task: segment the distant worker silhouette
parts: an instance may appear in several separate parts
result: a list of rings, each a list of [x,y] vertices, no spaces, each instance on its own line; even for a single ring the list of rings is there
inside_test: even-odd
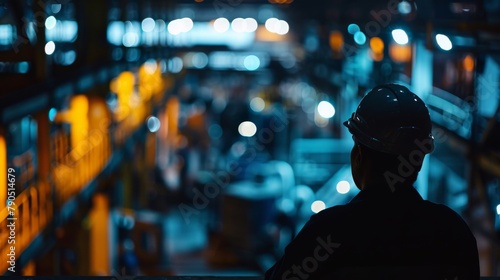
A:
[[[361,191],[347,204],[328,208],[312,216],[295,238],[286,248],[284,255],[275,265],[266,272],[265,279],[424,279],[480,279],[479,261],[476,241],[468,226],[458,214],[446,206],[423,200],[413,186],[422,165],[425,155],[433,151],[434,147],[429,111],[422,100],[404,86],[393,84],[386,84],[374,88],[362,99],[356,111],[344,124],[353,136],[354,146],[351,152],[351,165],[354,182]]]

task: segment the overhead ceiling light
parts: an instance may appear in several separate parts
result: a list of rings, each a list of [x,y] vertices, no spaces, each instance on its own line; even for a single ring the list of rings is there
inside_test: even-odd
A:
[[[280,35],[284,35],[288,33],[289,31],[289,24],[285,21],[284,20],[280,20],[279,23],[279,28],[277,32],[276,33]]]
[[[248,32],[255,32],[257,30],[258,26],[258,25],[257,21],[253,18],[246,18],[245,21],[245,31]]]
[[[351,187],[349,182],[345,180],[344,180],[337,182],[336,188],[337,192],[341,194],[345,194],[349,192]]]
[[[55,43],[52,41],[50,41],[46,43],[45,48],[45,53],[48,55],[52,55],[54,53],[55,49]]]
[[[214,21],[213,26],[216,32],[222,33],[227,31],[229,29],[230,25],[229,21],[225,18],[219,18]]]
[[[407,1],[401,1],[397,6],[399,13],[403,14],[407,14],[411,13],[412,9],[411,4]]]
[[[475,3],[453,3],[451,4],[450,5],[450,9],[453,13],[458,14],[468,14],[475,13],[477,8]]]
[[[446,35],[442,34],[437,34],[436,37],[436,41],[440,48],[446,51],[448,51],[452,49],[452,43],[448,37]]]
[[[257,131],[257,127],[256,126],[253,122],[249,121],[245,121],[241,123],[238,128],[238,132],[239,132],[241,136],[247,137],[251,137],[255,135]]]
[[[402,29],[395,29],[392,31],[392,35],[395,42],[400,45],[404,45],[408,43],[409,41],[409,39],[407,33]]]
[[[265,108],[265,101],[260,97],[255,97],[251,100],[250,105],[251,109],[255,112],[260,112],[264,110]]]
[[[231,28],[236,32],[245,32],[246,30],[246,21],[242,18],[236,18],[232,21],[231,26]]]
[[[280,20],[276,18],[268,18],[270,19],[266,20],[265,25],[266,29],[270,32],[276,33],[279,31],[280,27]]]
[[[313,202],[311,206],[311,210],[315,213],[318,213],[326,208],[326,206],[324,202],[320,200],[317,200]]]
[[[154,30],[156,22],[151,18],[146,18],[142,21],[141,26],[143,31],[146,32],[150,32]]]
[[[326,101],[322,101],[318,104],[317,108],[318,112],[322,117],[327,119],[332,118],[335,114],[335,109],[333,105],[330,102]]]
[[[46,29],[50,30],[54,28],[56,26],[57,22],[56,18],[54,16],[50,16],[46,19],[45,24]]]

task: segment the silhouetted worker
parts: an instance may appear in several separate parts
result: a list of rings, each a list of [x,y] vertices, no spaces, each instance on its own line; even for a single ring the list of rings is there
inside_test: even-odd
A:
[[[413,186],[425,156],[434,149],[434,139],[432,135],[430,115],[423,101],[405,87],[393,84],[377,86],[362,99],[355,113],[344,124],[353,135],[354,146],[351,152],[352,174],[356,185],[361,191],[347,204],[326,209],[312,216],[294,240],[287,246],[283,257],[266,272],[266,279],[472,279],[480,279],[479,262],[476,240],[464,220],[447,206],[423,200]]]

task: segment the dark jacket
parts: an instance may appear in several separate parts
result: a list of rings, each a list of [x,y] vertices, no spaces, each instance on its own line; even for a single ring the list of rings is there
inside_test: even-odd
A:
[[[326,209],[312,216],[297,236],[286,248],[284,256],[271,268],[266,272],[265,279],[413,279],[480,279],[479,262],[476,240],[464,220],[455,212],[446,206],[425,201],[412,186],[398,188],[395,192],[380,190],[376,188],[368,188],[362,191],[347,204]]]

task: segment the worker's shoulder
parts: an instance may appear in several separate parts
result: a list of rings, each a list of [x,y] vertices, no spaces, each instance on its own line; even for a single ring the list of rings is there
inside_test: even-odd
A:
[[[359,211],[359,207],[351,205],[352,204],[347,204],[343,205],[339,205],[330,207],[323,210],[315,214],[311,217],[314,220],[334,220],[338,221],[344,219],[352,218],[352,215]]]
[[[462,225],[466,225],[464,220],[459,214],[449,207],[443,204],[436,203],[426,200],[422,200],[419,202],[408,203],[404,201],[400,202],[400,206],[394,205],[386,205],[363,202],[355,203],[348,203],[344,205],[339,205],[327,208],[312,216],[312,220],[320,221],[321,220],[333,220],[338,221],[355,218],[358,216],[362,219],[385,212],[391,211],[395,208],[401,209],[406,209],[411,208],[413,212],[417,211],[419,216],[423,216],[430,220],[434,220],[446,223],[446,222],[458,224]]]
[[[422,211],[426,211],[429,216],[435,217],[433,218],[443,221],[447,221],[456,223],[462,226],[467,226],[464,220],[457,212],[446,205],[442,204],[435,203],[427,200],[422,201],[423,208],[422,206]]]

